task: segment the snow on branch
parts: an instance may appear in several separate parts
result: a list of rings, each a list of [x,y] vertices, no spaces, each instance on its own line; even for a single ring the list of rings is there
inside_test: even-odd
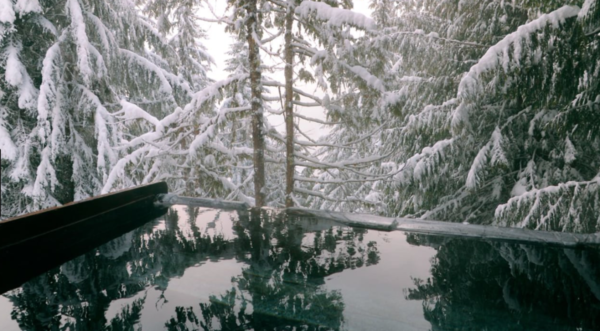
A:
[[[409,183],[413,180],[419,181],[424,178],[429,178],[432,173],[434,172],[436,167],[443,163],[447,153],[446,149],[452,148],[454,141],[454,138],[447,139],[436,142],[433,146],[423,148],[422,152],[413,156],[406,161],[403,170],[399,174],[401,183]]]
[[[68,0],[67,3],[68,12],[71,19],[71,26],[73,30],[73,36],[77,44],[77,63],[79,71],[84,79],[88,84],[95,71],[90,66],[91,62],[89,58],[90,57],[89,50],[90,44],[87,36],[85,23],[81,7],[78,0]]]
[[[349,25],[366,30],[374,30],[376,27],[376,23],[371,19],[362,14],[354,12],[350,10],[332,7],[325,3],[321,2],[308,1],[304,1],[295,9],[295,13],[304,18],[309,16],[314,13],[317,19],[324,21],[326,21],[329,26],[334,26],[339,27],[346,24]]]
[[[100,101],[97,96],[87,89],[84,89],[84,95],[97,107],[94,115],[95,123],[95,131],[97,138],[97,167],[101,172],[110,167],[107,167],[105,157],[108,156],[109,165],[112,166],[117,162],[117,154],[115,153],[114,146],[116,143],[115,137],[111,137],[109,130],[110,127],[114,126],[113,118]]]
[[[7,129],[6,125],[3,118],[3,112],[0,112],[0,150],[2,151],[1,155],[2,159],[13,161],[17,156],[17,148],[11,138],[10,134]],[[4,110],[1,107],[0,110]]]
[[[184,112],[189,113],[199,108],[206,102],[220,95],[220,90],[225,87],[235,82],[244,80],[250,76],[247,74],[236,74],[238,75],[233,75],[223,80],[216,82],[197,92],[192,96],[192,100],[184,107]]]
[[[2,8],[0,11],[0,23],[11,24],[13,23],[16,17],[15,12],[13,6],[13,1],[11,0],[0,0],[0,8]]]
[[[38,13],[42,12],[42,9],[38,1],[39,0],[21,0],[16,2],[14,9],[21,17],[29,13],[33,12]]]
[[[294,156],[307,161],[311,162],[310,164],[304,163],[302,165],[315,168],[331,168],[350,169],[349,166],[368,165],[371,163],[385,159],[391,155],[391,153],[384,155],[373,155],[368,157],[362,158],[356,158],[352,160],[345,161],[339,162],[324,162],[312,157],[303,154],[295,153]]]
[[[462,124],[469,124],[469,116],[475,109],[475,103],[469,100],[482,94],[485,88],[489,88],[492,83],[486,84],[481,77],[485,73],[500,67],[506,72],[514,67],[519,67],[524,48],[530,41],[531,35],[549,26],[557,30],[564,23],[566,19],[577,16],[580,11],[579,7],[573,6],[563,6],[557,10],[543,15],[536,19],[519,27],[516,31],[506,36],[496,44],[488,49],[475,65],[471,67],[467,74],[464,75],[459,84],[457,96],[461,102],[451,115],[451,125],[453,129],[461,128]]]
[[[131,61],[133,61],[139,65],[140,67],[144,68],[148,71],[153,72],[157,76],[160,81],[160,91],[167,94],[172,94],[172,88],[170,84],[164,74],[162,69],[147,59],[131,51],[124,49],[119,49],[120,54],[124,55],[126,57]]]
[[[297,187],[294,188],[294,192],[300,193],[320,198],[324,200],[336,202],[357,202],[362,203],[368,205],[377,205],[381,204],[381,202],[366,200],[355,197],[350,196],[345,199],[337,199],[326,195],[322,192]]]
[[[477,155],[473,161],[467,177],[466,186],[467,188],[472,189],[478,187],[483,177],[481,173],[489,161],[491,166],[503,165],[507,167],[508,162],[503,149],[504,139],[499,128],[497,126],[492,135],[490,140],[484,147],[480,149]]]
[[[31,109],[35,108],[37,102],[38,91],[33,84],[33,82],[26,69],[19,57],[21,47],[20,45],[14,46],[11,45],[6,48],[6,52],[7,56],[5,72],[5,79],[8,84],[18,89],[18,106],[22,109]]]
[[[127,164],[132,163],[143,157],[144,154],[148,153],[149,149],[152,148],[150,145],[144,145],[144,146],[136,150],[117,161],[117,162],[110,172],[101,191],[101,195],[102,194],[108,193],[113,187],[118,179],[125,177],[125,168]]]
[[[338,125],[343,123],[341,122],[332,122],[326,121],[311,117],[300,114],[294,114],[294,116],[302,119],[308,121],[318,123],[324,125]],[[294,104],[298,104],[296,103],[294,102]]]
[[[55,105],[59,101],[57,81],[60,81],[60,44],[66,36],[63,34],[56,43],[51,46],[47,51],[42,64],[42,83],[40,87],[38,100],[37,101],[38,121],[40,128],[39,135],[43,143],[50,132],[49,123],[47,123],[48,117]]]
[[[121,110],[113,114],[123,120],[130,120],[143,119],[154,125],[156,127],[156,131],[159,132],[163,130],[164,128],[162,124],[158,119],[136,105],[128,102],[125,100],[120,100]]]
[[[539,18],[519,27],[516,31],[508,35],[495,45],[489,48],[477,64],[471,67],[469,71],[461,80],[458,91],[458,97],[462,98],[467,96],[478,90],[478,84],[480,75],[487,71],[491,70],[501,63],[506,69],[507,63],[502,62],[509,58],[503,55],[508,53],[511,45],[514,45],[514,56],[518,61],[522,49],[521,42],[527,39],[533,33],[544,28],[550,23],[554,28],[558,28],[566,19],[577,16],[580,10],[577,6],[564,6],[552,12],[541,16]]]
[[[383,93],[385,92],[385,88],[383,82],[375,76],[370,73],[367,69],[361,66],[352,66],[348,65],[342,61],[340,61],[346,68],[355,74],[366,82],[368,86]]]
[[[445,42],[452,43],[460,45],[476,47],[481,47],[488,48],[491,46],[468,41],[440,37],[438,33],[432,32],[427,34],[422,30],[418,29],[413,31],[395,31],[381,35],[372,39],[374,41],[382,41],[388,39],[392,37],[406,35],[413,37],[417,37],[429,39],[438,40]]]
[[[293,88],[293,92],[305,97],[309,98],[313,100],[320,105],[323,105],[323,100],[311,94],[305,92],[297,88]],[[276,81],[268,80],[263,80],[262,84],[265,86],[270,86],[285,87],[285,84]]]
[[[504,204],[500,205],[496,208],[494,225],[513,226],[527,228],[535,227],[536,230],[545,230],[569,232],[596,232],[600,230],[600,223],[596,223],[594,228],[585,228],[590,220],[598,220],[597,211],[589,207],[600,203],[600,177],[596,176],[593,180],[580,182],[572,181],[539,189],[533,189],[520,195],[511,198]]]
[[[32,197],[41,197],[45,195],[43,191],[48,186],[53,192],[56,185],[60,185],[57,178],[54,168],[51,161],[51,152],[49,147],[45,147],[41,154],[41,159],[40,163],[37,168],[37,175],[34,183],[32,193],[31,191]]]

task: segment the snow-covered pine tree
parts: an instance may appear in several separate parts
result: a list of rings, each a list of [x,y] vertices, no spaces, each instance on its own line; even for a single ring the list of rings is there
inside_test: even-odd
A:
[[[271,60],[260,63],[262,87],[260,91],[261,106],[264,114],[282,115],[287,109],[288,115],[293,106],[320,107],[324,104],[322,99],[298,86],[299,81],[314,81],[313,75],[307,70],[315,63],[304,61],[306,56],[310,59],[317,51],[310,42],[302,39],[301,30],[314,30],[313,26],[320,26],[320,20],[314,20],[310,24],[304,18],[310,16],[311,7],[325,8],[326,19],[334,14],[343,14],[341,20],[334,20],[333,28],[337,28],[341,31],[341,25],[356,24],[352,19],[356,16],[360,24],[362,15],[358,15],[323,4],[309,1],[301,2],[279,2],[265,1],[257,3],[261,35],[254,33],[253,38],[262,54]],[[324,166],[318,159],[310,156],[310,148],[314,148],[322,145],[300,130],[297,123],[289,120],[297,115],[293,111],[291,116],[286,115],[287,125],[292,124],[292,128],[285,136],[272,127],[268,120],[263,121],[263,129],[265,133],[265,142],[264,151],[267,171],[270,175],[265,184],[267,194],[266,201],[273,206],[284,206],[284,202],[290,203],[294,196],[284,191],[291,191],[290,178],[294,179],[294,166],[298,161],[287,164],[289,171],[285,172],[281,165],[286,159],[281,158],[283,143],[292,139],[294,156],[306,165],[312,166],[314,162],[317,168]],[[243,2],[230,2],[228,17],[218,17],[207,20],[227,24],[227,29],[237,36],[238,41],[234,47],[238,49],[233,60],[238,66],[235,71],[246,75],[227,87],[225,94],[239,93],[243,100],[256,100],[257,98],[244,94],[253,84],[247,81],[250,72],[249,61],[242,58],[244,55],[249,56],[248,50],[241,45],[243,41],[248,42],[247,25],[247,13]],[[286,63],[285,54],[282,50],[292,50],[292,55],[298,57],[293,60],[294,73],[287,73],[286,81],[280,82],[277,73],[281,71],[281,62]],[[292,25],[292,35],[288,34],[288,43],[278,44],[280,36],[284,36],[286,30],[290,31],[289,24],[289,13],[292,13],[292,23],[300,27],[294,30]],[[249,114],[245,108],[238,113],[240,119]],[[303,10],[297,10],[298,5],[309,5]],[[305,116],[297,116],[305,120],[315,120]],[[284,102],[284,98],[293,97],[291,102]],[[296,134],[306,139],[295,139]],[[235,169],[226,163],[226,169]],[[216,139],[223,139],[219,132]],[[240,187],[234,185],[235,190],[239,191]],[[301,194],[313,192],[304,190]],[[285,93],[288,88],[293,93]],[[236,176],[224,176],[228,178],[236,178]],[[245,188],[248,181],[244,181]],[[234,194],[233,198],[240,198]],[[323,36],[329,35],[322,32]],[[231,193],[226,196],[232,197]]]
[[[284,82],[266,81],[265,86],[284,87],[292,93],[284,91],[285,101],[280,102],[286,121],[286,150],[293,150],[294,158],[286,157],[287,168],[286,175],[286,206],[292,204],[314,206],[317,200],[333,201],[345,203],[344,198],[332,197],[323,194],[318,186],[324,182],[316,177],[324,173],[336,172],[338,168],[348,169],[368,162],[372,159],[338,163],[324,162],[322,158],[314,153],[317,148],[326,147],[344,149],[349,146],[332,144],[325,141],[318,141],[301,130],[298,125],[296,119],[304,121],[314,121],[320,124],[331,125],[332,121],[320,121],[300,114],[293,110],[294,107],[323,107],[337,111],[343,108],[336,99],[333,103],[328,95],[340,92],[340,82],[350,79],[359,80],[364,86],[370,75],[364,68],[350,66],[347,61],[339,61],[341,54],[347,53],[351,49],[356,38],[354,34],[374,27],[373,22],[364,16],[346,9],[352,5],[344,2],[287,1],[289,2],[273,2],[272,11],[280,14],[275,14],[274,25],[280,29],[272,35],[283,35],[287,37],[283,43],[284,54],[277,55],[286,63],[292,63],[293,72],[287,72]],[[323,90],[321,97],[311,90],[316,85]],[[296,165],[304,167],[303,174],[298,174],[294,169]],[[276,132],[269,131],[273,139],[281,141]],[[290,149],[292,140],[295,146]],[[290,11],[294,11],[294,15],[289,15]]]
[[[380,27],[377,35],[364,41],[364,48],[369,50],[366,56],[372,55],[373,71],[386,84],[386,92],[373,104],[372,111],[376,120],[371,126],[360,125],[366,133],[382,124],[386,125],[381,141],[391,154],[387,162],[375,170],[383,174],[394,175],[394,181],[377,181],[374,193],[379,195],[383,204],[382,212],[392,215],[403,214],[419,214],[419,210],[438,204],[437,197],[442,197],[444,192],[454,192],[460,185],[450,176],[430,177],[426,174],[439,166],[444,170],[446,151],[451,145],[444,141],[451,135],[446,117],[456,104],[455,96],[458,83],[465,71],[483,55],[488,44],[498,39],[525,21],[525,11],[497,2],[470,1],[461,3],[440,2],[389,1],[372,1],[373,15]]]
[[[250,76],[251,70],[246,19],[248,15],[242,2],[231,2],[229,10],[230,16],[214,18],[200,17],[200,19],[227,24],[227,29],[238,38],[231,46],[226,70],[230,73],[226,79],[208,84],[202,89],[192,95],[191,101],[173,113],[161,119],[144,114],[144,121],[152,125],[148,130],[139,133],[126,144],[128,152],[116,165],[104,189],[109,191],[119,181],[132,180],[131,169],[150,169],[142,181],[166,179],[172,192],[180,194],[238,200],[255,205],[255,177],[252,115],[257,113],[252,110],[252,100],[260,100],[260,111],[266,113],[278,113],[271,108],[270,103],[279,104],[280,98],[268,93],[266,88],[254,89]],[[265,133],[264,145],[265,171],[271,175],[265,183],[266,189],[259,190],[265,193],[265,201],[274,206],[281,206],[284,197],[282,181],[284,177],[281,155],[283,148],[281,135],[264,118],[261,131]],[[259,49],[265,53],[268,42],[278,36],[261,39],[254,33]],[[272,66],[261,64],[261,80],[274,81],[266,75],[276,64]],[[269,2],[260,2],[259,25],[264,17],[272,14],[267,8],[262,8]],[[165,26],[167,18],[157,16],[156,20]],[[159,7],[151,11],[159,14],[165,11]],[[252,96],[258,93],[258,99]]]
[[[597,24],[594,18],[600,14],[595,0],[566,5],[562,2],[516,1],[509,3],[472,1],[474,5],[445,3],[441,5],[428,3],[407,15],[444,27],[433,35],[423,28],[423,36],[459,45],[478,45],[486,47],[472,47],[466,57],[448,56],[440,46],[439,53],[444,55],[433,69],[452,68],[453,63],[461,62],[465,74],[460,76],[461,67],[456,68],[453,83],[454,96],[412,107],[403,98],[391,105],[392,110],[397,109],[407,114],[402,122],[403,167],[390,191],[396,192],[394,214],[409,214],[437,219],[525,227],[548,230],[591,232],[597,231],[600,217],[600,199],[599,174],[600,166],[598,118],[598,55]],[[414,62],[402,61],[404,68],[414,69]],[[491,15],[489,20],[479,20],[482,13]]]
[[[323,50],[313,50],[311,60],[315,68],[315,75],[318,85],[326,87],[329,94],[323,100],[330,122],[335,123],[330,135],[323,140],[327,142],[318,152],[321,167],[306,167],[300,177],[305,182],[300,189],[307,195],[305,204],[314,208],[377,212],[381,210],[381,183],[390,179],[393,171],[388,161],[394,146],[381,144],[382,140],[391,131],[387,127],[389,123],[378,109],[377,104],[388,88],[384,79],[388,69],[381,65],[389,61],[381,48],[374,47],[369,41],[379,35],[379,28],[374,21],[362,15],[338,8],[331,8],[321,3],[303,2],[298,11],[309,21],[325,21],[325,24],[316,24],[308,30],[311,36],[323,46]],[[392,11],[387,15],[395,15]]]
[[[204,79],[199,75],[196,82],[189,82],[184,75],[176,73],[179,68],[167,62],[165,58],[178,59],[177,48],[170,45],[153,26],[152,22],[142,17],[132,3],[120,0],[102,1],[71,0],[41,3],[36,0],[3,1],[0,10],[0,90],[0,101],[2,146],[2,218],[87,197],[99,193],[120,156],[117,146],[131,134],[144,131],[144,124],[137,119],[150,116],[164,116],[191,96],[190,87]],[[134,182],[121,182],[121,188]],[[145,107],[146,112],[137,112]]]

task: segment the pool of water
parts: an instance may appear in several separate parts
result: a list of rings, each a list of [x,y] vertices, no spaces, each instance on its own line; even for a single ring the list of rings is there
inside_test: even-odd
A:
[[[20,287],[0,295],[0,330],[354,330],[600,330],[600,251],[594,248],[569,249],[532,245],[457,239],[352,228],[328,221],[305,218],[294,218],[270,211],[261,213],[233,212],[185,206],[173,206],[165,216],[148,223],[29,281]]]

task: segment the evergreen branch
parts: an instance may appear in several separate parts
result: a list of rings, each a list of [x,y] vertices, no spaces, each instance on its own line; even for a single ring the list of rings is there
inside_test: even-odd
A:
[[[375,155],[368,157],[360,159],[356,159],[349,161],[333,163],[321,161],[317,159],[301,154],[296,153],[293,155],[306,161],[312,162],[313,165],[306,165],[313,168],[336,168],[352,170],[349,166],[353,166],[367,164],[375,162],[380,161],[387,158],[393,154],[389,153],[385,155]]]
[[[310,117],[300,114],[296,113],[295,116],[304,120],[321,124],[326,125],[336,125],[343,124],[343,122],[330,122],[321,120],[316,118]]]
[[[321,198],[321,199],[334,202],[347,202],[345,203],[354,202],[354,203],[359,202],[368,205],[376,206],[381,204],[381,202],[375,202],[357,198],[355,197],[349,197],[345,199],[338,199],[332,198],[327,196],[322,192],[315,191],[302,188],[295,187],[294,192],[300,193]]]

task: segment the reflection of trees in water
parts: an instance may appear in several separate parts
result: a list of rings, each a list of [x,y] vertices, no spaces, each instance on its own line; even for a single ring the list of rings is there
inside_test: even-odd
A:
[[[374,264],[380,260],[375,242],[363,243],[363,237],[366,230],[333,228],[314,234],[312,245],[302,245],[305,229],[283,214],[254,213],[250,215],[241,215],[240,220],[234,227],[237,237],[234,243],[237,258],[247,263],[248,267],[243,270],[242,274],[233,279],[234,287],[225,293],[218,296],[211,296],[208,303],[200,303],[201,319],[194,316],[192,308],[178,307],[176,315],[166,325],[169,330],[185,330],[198,328],[204,330],[287,330],[291,328],[307,330],[339,329],[343,322],[344,305],[340,291],[328,291],[322,288],[327,276],[351,268]]]
[[[407,299],[424,300],[423,306],[425,317],[436,330],[470,329],[475,330],[596,330],[600,329],[600,250],[577,250],[504,243],[492,243],[464,240],[452,240],[415,235],[409,238],[409,242],[437,247],[437,254],[432,263],[432,277],[426,280],[415,279],[415,288],[407,290]]]
[[[235,238],[228,240],[221,234],[202,233],[194,221],[199,212],[197,208],[189,208],[190,219],[189,230],[185,236],[179,227],[177,213],[170,211],[165,217],[165,230],[153,229],[156,223],[149,223],[95,250],[29,281],[19,289],[5,294],[14,304],[12,316],[23,330],[58,330],[61,325],[76,330],[132,330],[139,320],[146,298],[142,297],[123,308],[115,318],[107,322],[105,314],[111,301],[132,297],[151,286],[163,291],[167,288],[170,278],[182,276],[186,269],[208,259],[237,259],[249,265],[240,276],[234,277],[232,289],[194,308],[177,307],[172,319],[166,322],[166,327],[171,330],[200,329],[228,329],[251,328],[257,329],[301,326],[306,325],[308,329],[339,328],[342,322],[343,301],[340,292],[323,290],[324,277],[343,270],[378,263],[379,257],[375,243],[362,243],[365,230],[341,229],[335,228],[315,232],[312,236],[313,244],[302,244],[307,230],[283,215],[255,214],[242,214],[234,225]],[[198,317],[193,311],[200,308]]]

